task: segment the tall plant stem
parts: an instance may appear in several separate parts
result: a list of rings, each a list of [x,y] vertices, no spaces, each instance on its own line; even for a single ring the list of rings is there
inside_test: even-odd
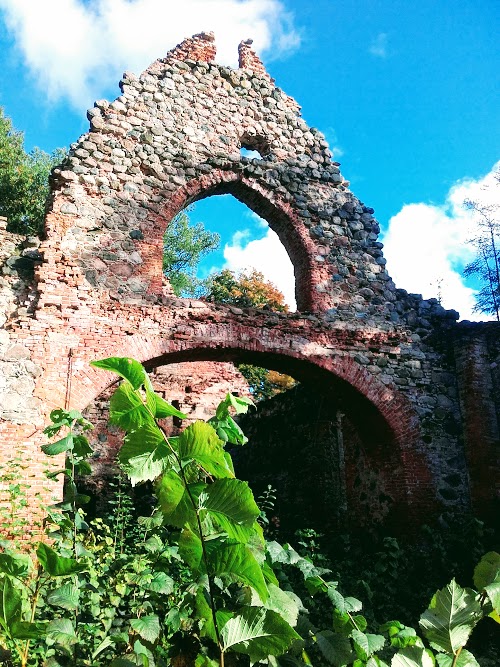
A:
[[[214,585],[211,577],[209,573],[209,563],[198,506],[193,497],[190,489],[182,462],[174,448],[172,446],[166,434],[161,426],[157,422],[149,408],[145,405],[146,408],[153,419],[161,433],[163,438],[174,457],[179,467],[179,471],[185,488],[187,492],[195,514],[202,547],[202,553],[208,580],[210,599],[210,604],[216,639],[220,654],[220,666],[224,667],[224,653],[216,616],[215,598],[214,591]]]
[[[37,567],[37,575],[32,604],[30,618],[30,623],[34,622],[35,618],[39,595],[41,587],[42,572],[42,568],[40,564]],[[21,667],[26,667],[28,660],[30,644],[30,640],[27,640],[23,651],[21,657]]]

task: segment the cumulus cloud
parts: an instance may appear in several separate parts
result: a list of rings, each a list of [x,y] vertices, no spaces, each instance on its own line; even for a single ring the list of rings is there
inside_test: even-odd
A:
[[[77,109],[102,95],[107,86],[115,84],[124,69],[140,73],[155,59],[164,55],[185,37],[204,31],[215,31],[218,52],[217,61],[224,64],[235,66],[237,61],[237,45],[242,39],[253,38],[255,51],[274,58],[298,46],[301,39],[293,26],[293,19],[279,0],[184,0],[173,5],[165,0],[96,0],[91,3],[80,0],[65,0],[61,2],[41,2],[37,0],[0,0],[4,21],[35,80],[51,99],[67,98]]]
[[[384,59],[388,56],[388,37],[387,33],[381,32],[373,39],[370,46],[369,51],[373,56]]]
[[[388,270],[397,285],[410,292],[422,294],[425,298],[440,297],[444,307],[460,311],[461,319],[482,320],[486,317],[473,312],[476,290],[466,284],[461,274],[464,266],[474,258],[474,249],[469,240],[477,235],[477,219],[472,211],[463,208],[464,200],[473,200],[500,206],[500,190],[494,179],[494,174],[500,167],[499,162],[488,175],[478,180],[465,179],[451,187],[444,204],[440,206],[423,203],[405,205],[389,222],[389,227],[382,240],[385,244],[384,253],[388,263]]]
[[[263,273],[266,279],[273,283],[283,294],[286,302],[292,311],[296,309],[295,294],[295,283],[293,266],[289,257],[277,234],[269,228],[266,234],[262,239],[249,240],[250,234],[247,230],[239,231],[234,234],[230,243],[225,245],[223,253],[226,262],[224,267],[237,272],[254,268]]]

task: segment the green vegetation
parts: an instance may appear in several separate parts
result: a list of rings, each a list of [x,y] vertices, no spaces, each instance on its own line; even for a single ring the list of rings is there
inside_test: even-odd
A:
[[[187,213],[182,210],[169,224],[164,235],[163,270],[169,280],[175,294],[179,296],[196,296],[205,292],[205,282],[196,277],[196,273],[200,260],[206,255],[218,247],[220,240],[219,235],[206,230],[201,222],[191,226]]]
[[[52,441],[42,448],[49,457],[66,456],[66,466],[48,475],[66,477],[64,500],[48,509],[44,539],[31,554],[18,552],[12,541],[4,540],[0,561],[0,660],[11,665],[143,667],[168,665],[206,667],[260,664],[289,666],[321,665],[367,667],[432,667],[476,667],[478,663],[466,645],[475,626],[487,616],[500,623],[500,555],[492,551],[482,558],[474,573],[475,590],[462,587],[454,580],[434,594],[428,609],[420,616],[420,633],[395,619],[370,629],[359,600],[342,592],[317,548],[317,538],[312,532],[303,532],[298,544],[305,556],[289,545],[265,539],[266,511],[272,509],[274,496],[268,488],[260,510],[247,483],[236,479],[227,445],[242,446],[247,441],[232,415],[243,413],[252,405],[248,400],[228,395],[208,422],[194,422],[179,436],[167,437],[161,426],[161,419],[185,416],[156,394],[143,367],[133,359],[115,357],[94,362],[93,366],[117,373],[123,381],[110,399],[110,421],[126,433],[118,462],[132,484],[153,483],[157,503],[150,515],[136,519],[121,478],[113,500],[114,514],[88,523],[81,506],[90,499],[78,491],[75,476],[88,474],[91,449],[85,434],[92,426],[76,411],[54,410],[51,415],[52,423],[45,432]],[[10,479],[8,493],[11,504],[23,496],[23,488]],[[384,578],[393,568],[395,544],[389,545]]]
[[[65,150],[57,149],[50,155],[37,148],[33,149],[30,153],[26,153],[23,146],[23,134],[13,129],[10,119],[4,116],[3,111],[0,107],[0,215],[8,218],[8,230],[15,233],[26,235],[36,235],[42,232],[46,204],[49,193],[48,177],[52,168],[63,161],[65,154]]]

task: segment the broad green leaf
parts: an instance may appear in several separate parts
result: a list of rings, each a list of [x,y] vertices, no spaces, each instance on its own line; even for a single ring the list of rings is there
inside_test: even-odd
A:
[[[435,662],[432,653],[427,649],[414,646],[401,649],[398,653],[394,655],[391,661],[391,667],[434,667]]]
[[[13,624],[20,620],[22,609],[22,604],[21,593],[14,585],[10,577],[7,576],[0,581],[0,624],[4,626],[7,631],[9,631]]]
[[[277,613],[260,607],[246,607],[241,610],[240,614],[229,620],[224,626],[220,632],[224,650],[231,648],[235,651],[249,655],[252,662],[264,659],[270,655],[281,655],[300,637],[290,625]]]
[[[479,603],[476,598],[475,592],[470,589],[463,589],[453,580],[446,587],[436,592],[432,599],[429,607],[421,616],[420,625],[431,646],[437,650],[456,654],[457,650],[465,645],[473,629],[482,616],[482,611]]]
[[[130,482],[133,486],[140,482],[155,479],[172,465],[172,454],[162,434],[153,422],[131,431],[126,436],[118,456],[121,465],[130,478]]]
[[[321,577],[317,576],[310,576],[305,581],[305,585],[310,595],[313,596],[319,592],[326,592],[328,589],[328,585]]]
[[[371,656],[378,651],[382,649],[385,644],[385,639],[382,635],[370,634],[366,634],[358,630],[353,630],[351,636],[353,640],[355,651],[359,658],[366,661]]]
[[[132,629],[145,640],[153,644],[158,639],[160,632],[160,628],[159,617],[156,615],[149,615],[136,619],[132,619],[130,623]]]
[[[204,620],[201,627],[201,636],[208,637],[217,644],[217,638],[214,625],[212,607],[211,609],[209,594],[205,587],[200,587],[197,592],[195,600],[197,617]],[[217,624],[220,629],[226,624],[228,620],[234,616],[234,613],[230,611],[222,609],[217,609],[216,614]]]
[[[42,621],[36,622],[27,622],[19,621],[13,623],[10,630],[10,633],[13,639],[24,640],[45,638],[47,631],[47,622]]]
[[[77,560],[60,556],[50,547],[44,543],[40,543],[36,551],[38,559],[44,570],[49,574],[53,576],[65,576],[84,571],[88,568],[87,563],[78,562]]]
[[[179,554],[194,572],[204,572],[203,555],[203,550],[200,537],[188,527],[185,527],[181,533],[179,540]]]
[[[132,385],[133,389],[137,389],[146,381],[146,372],[142,365],[137,361],[133,359],[125,357],[112,357],[91,362],[91,366],[113,372],[125,379]]]
[[[413,628],[404,626],[403,624],[398,621],[391,621],[384,624],[380,627],[380,632],[386,632],[388,633],[391,646],[395,648],[405,648],[408,646],[412,646],[416,644],[420,641],[416,634],[416,632]]]
[[[78,435],[74,436],[73,447],[73,454],[77,456],[82,458],[86,458],[91,455],[93,451],[89,444],[88,439],[82,435]]]
[[[209,574],[214,575],[229,575],[232,579],[240,581],[254,588],[263,602],[268,599],[269,594],[262,570],[254,556],[250,550],[246,545],[229,541],[223,542],[219,539],[207,541],[205,546],[209,565]]]
[[[76,610],[79,605],[79,601],[80,591],[78,586],[71,583],[67,583],[52,591],[47,597],[47,602],[54,606],[69,610]]]
[[[156,493],[161,510],[164,515],[166,523],[175,527],[182,528],[187,522],[194,526],[196,522],[196,509],[193,505],[193,502],[197,504],[200,495],[207,486],[203,483],[191,484],[186,488],[183,481],[176,471],[170,470],[162,476],[156,488]]]
[[[69,432],[66,436],[59,440],[54,443],[49,444],[41,446],[42,451],[49,456],[54,456],[72,449],[73,447],[73,433]]]
[[[172,416],[178,417],[180,419],[186,419],[187,415],[183,413],[170,404],[157,394],[153,392],[152,404],[153,402],[153,411],[155,418],[160,419],[166,418]]]
[[[199,654],[195,660],[194,667],[219,667],[220,663],[216,660],[214,660],[203,654]]]
[[[67,618],[61,618],[50,621],[47,627],[47,636],[51,638],[55,642],[61,646],[68,647],[78,642],[78,638],[71,620]]]
[[[459,654],[457,659],[452,655],[440,653],[435,657],[439,667],[480,667],[479,664],[475,658],[472,653],[465,649],[463,649]]]
[[[32,567],[31,559],[26,554],[18,554],[12,555],[5,553],[0,553],[0,572],[16,578],[23,578],[29,573]]]
[[[254,402],[250,398],[233,396],[235,395],[229,393],[226,398],[229,399],[230,406],[234,408],[236,414],[244,414],[248,412],[249,407],[255,407]]]
[[[165,595],[169,595],[173,592],[174,588],[174,580],[164,572],[158,571],[160,572],[154,572],[151,580],[148,584],[144,586],[145,589],[151,591],[161,594]]]
[[[225,459],[221,441],[214,429],[207,422],[197,421],[184,430],[179,437],[178,444],[178,454],[183,461],[194,460],[209,474],[217,478],[232,477],[233,475],[227,464]]]
[[[350,641],[348,637],[327,630],[316,633],[316,643],[322,654],[328,663],[337,667],[342,667],[353,662],[355,655],[352,649]]]
[[[268,584],[269,598],[265,604],[267,608],[280,614],[280,615],[287,623],[293,627],[295,627],[297,623],[299,612],[304,609],[302,602],[298,596],[292,591],[286,591],[271,583]]]
[[[496,619],[500,613],[500,555],[496,552],[489,552],[483,556],[480,562],[476,567],[474,573],[474,583],[479,591],[485,591],[495,611],[489,615]]]
[[[115,391],[110,400],[110,423],[115,425],[126,431],[134,429],[139,429],[147,424],[153,425],[154,421],[152,416],[139,394],[132,388],[130,384],[124,383]]]
[[[500,580],[500,554],[493,551],[484,555],[474,570],[474,584],[479,591],[482,591],[487,586]]]
[[[259,514],[259,509],[256,504],[252,492],[247,483],[236,479],[220,479],[207,486],[207,491],[203,495],[203,508],[209,512],[214,524],[231,538],[243,542],[247,542],[254,531],[255,521]]]

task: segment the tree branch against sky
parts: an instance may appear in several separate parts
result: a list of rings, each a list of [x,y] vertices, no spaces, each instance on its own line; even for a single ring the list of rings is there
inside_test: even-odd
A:
[[[477,231],[476,236],[470,240],[477,252],[475,259],[464,268],[464,275],[477,277],[482,285],[476,296],[475,312],[492,315],[500,322],[500,193],[492,196],[492,190],[500,191],[500,166],[498,166],[493,176],[493,180],[483,188],[484,197],[473,200],[469,199],[465,200],[464,205],[473,215]]]

